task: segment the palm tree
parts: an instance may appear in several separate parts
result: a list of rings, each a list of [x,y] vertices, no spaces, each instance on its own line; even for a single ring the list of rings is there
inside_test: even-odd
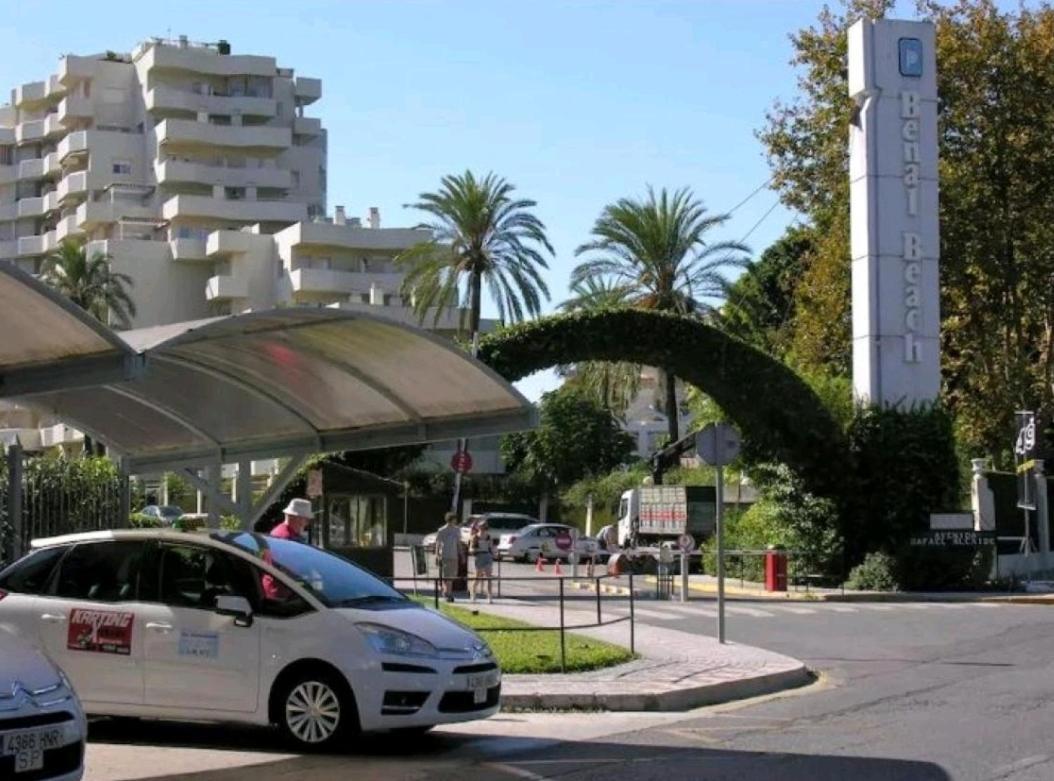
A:
[[[478,340],[482,292],[484,282],[503,322],[520,322],[526,315],[537,316],[540,312],[543,298],[548,301],[549,292],[539,270],[548,268],[542,249],[554,255],[542,222],[530,212],[537,202],[513,197],[514,186],[491,172],[481,179],[468,170],[463,174],[443,177],[439,192],[422,193],[413,207],[426,213],[432,220],[417,226],[431,231],[431,238],[408,249],[395,258],[397,265],[407,270],[401,290],[404,298],[409,298],[420,321],[432,310],[436,323],[444,312],[460,307],[468,309],[468,329],[475,345]]]
[[[640,386],[641,366],[635,363],[595,361],[584,361],[573,365],[558,367],[558,373],[569,377],[591,397],[621,418]],[[627,289],[601,277],[591,277],[571,285],[571,297],[560,304],[560,308],[568,313],[606,309],[615,309],[626,306]]]
[[[689,189],[679,189],[670,196],[664,187],[657,195],[650,186],[645,200],[625,198],[606,206],[590,232],[594,238],[576,249],[576,256],[589,256],[572,271],[571,284],[577,285],[593,278],[606,279],[625,292],[627,304],[641,308],[698,316],[712,312],[711,301],[721,298],[728,284],[724,275],[725,269],[745,267],[747,248],[737,241],[708,241],[709,233],[729,220],[728,214],[710,214]],[[679,438],[676,378],[667,367],[662,367],[665,375],[665,408],[671,442]]]
[[[46,257],[42,265],[41,274],[43,281],[68,298],[75,304],[102,322],[113,321],[121,328],[129,328],[136,313],[136,307],[127,290],[133,285],[131,276],[111,271],[109,255],[96,252],[89,257],[84,246],[72,241],[66,240]]]

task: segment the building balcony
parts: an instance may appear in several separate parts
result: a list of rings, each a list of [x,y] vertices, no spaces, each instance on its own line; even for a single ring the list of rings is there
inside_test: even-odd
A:
[[[156,210],[152,207],[138,202],[118,199],[83,202],[78,206],[76,214],[78,226],[87,231],[101,225],[116,223],[122,219],[143,220],[149,220],[156,217]]]
[[[276,60],[271,57],[248,55],[221,55],[216,50],[196,46],[185,48],[167,45],[156,44],[149,47],[138,60],[138,66],[148,71],[152,69],[180,71],[222,76],[253,76],[274,77],[276,73]]]
[[[12,165],[0,165],[0,185],[10,184],[15,182],[19,177],[20,166]]]
[[[43,196],[44,202],[44,211],[45,213],[59,210],[60,206],[58,193],[56,189],[47,193]]]
[[[91,100],[81,95],[68,95],[60,101],[58,108],[58,121],[64,125],[68,124],[73,121],[81,120],[91,118],[94,114],[94,108]]]
[[[267,188],[288,189],[292,188],[292,175],[289,170],[276,168],[237,168],[207,165],[200,163],[172,159],[154,164],[158,183],[163,185],[181,183],[201,183],[233,187],[244,187],[251,186]]]
[[[44,197],[33,197],[31,198],[24,198],[17,201],[17,214],[18,218],[23,218],[38,217],[43,215],[45,210],[44,205]]]
[[[173,260],[182,261],[202,261],[207,260],[206,245],[206,241],[202,239],[178,238],[169,241]]]
[[[50,138],[54,138],[63,136],[67,133],[67,129],[61,120],[58,113],[52,113],[47,115],[44,121],[44,136]]]
[[[0,144],[5,145],[11,145],[16,143],[17,135],[16,128],[13,123],[9,126],[0,126]],[[0,107],[0,114],[2,114],[4,107]]]
[[[47,177],[55,176],[61,173],[61,166],[59,156],[57,152],[52,152],[44,157],[44,176]]]
[[[39,429],[41,448],[55,447],[83,442],[84,435],[75,429],[63,424],[55,425]]]
[[[388,293],[396,294],[405,275],[308,268],[299,268],[290,271],[290,279],[293,291],[299,293],[347,294],[355,293],[368,295],[372,289],[376,288]]]
[[[290,245],[294,247],[302,245],[340,248],[356,250],[401,251],[430,238],[431,234],[428,230],[405,229],[374,229],[328,223],[305,223],[288,228],[283,234],[288,236]]]
[[[321,98],[322,92],[321,80],[316,78],[300,77],[296,77],[294,84],[294,96],[304,105],[308,105]]]
[[[43,101],[46,99],[47,87],[47,83],[43,81],[27,83],[15,88],[14,93],[14,105],[20,108],[26,105]]]
[[[55,230],[55,239],[57,243],[60,243],[68,238],[78,238],[84,235],[85,230],[79,225],[78,217],[74,214],[60,219],[56,225]]]
[[[207,196],[179,195],[168,199],[162,207],[162,217],[166,220],[177,220],[183,218],[197,218],[216,219],[248,224],[263,222],[296,223],[307,219],[305,203],[281,201],[227,200]]]
[[[48,234],[41,235],[22,237],[17,240],[17,255],[20,257],[33,256],[37,256],[45,254],[49,251],[48,242]],[[53,231],[50,236],[54,237]]]
[[[79,81],[91,78],[94,74],[96,59],[71,55],[66,55],[62,60],[59,71],[58,78],[61,84],[67,87]]]
[[[210,260],[225,258],[232,255],[245,253],[249,251],[254,234],[247,233],[242,231],[221,231],[210,232],[206,244],[206,254]]]
[[[21,123],[16,127],[16,143],[21,144],[42,140],[45,135],[45,120],[34,120]]]
[[[0,260],[11,260],[17,257],[18,253],[18,244],[17,240],[13,240],[9,241],[0,241]]]
[[[297,117],[294,119],[293,132],[296,135],[316,136],[321,134],[321,119],[313,117]]]
[[[14,220],[18,218],[18,202],[11,202],[13,203],[0,204],[0,222]]]
[[[59,201],[65,201],[71,198],[86,197],[87,193],[87,171],[79,171],[67,175],[60,181],[56,191]]]
[[[206,299],[210,301],[221,301],[248,297],[248,280],[243,277],[236,277],[228,275],[217,275],[208,279],[206,287]]]
[[[66,88],[62,83],[61,78],[56,73],[48,78],[46,89],[46,97],[50,100],[61,96],[66,92]]]
[[[72,155],[87,155],[88,151],[88,131],[78,131],[69,134],[58,143],[57,150],[57,154],[60,162],[63,162],[68,157]]]
[[[46,162],[45,158],[37,158],[35,159],[29,159],[21,161],[18,166],[18,179],[31,180],[44,178],[46,169]]]
[[[191,120],[169,118],[163,121],[155,128],[159,145],[174,144],[268,150],[278,152],[292,146],[292,129],[261,126],[229,125],[219,125]]]
[[[148,111],[155,112],[167,112],[182,111],[196,114],[202,112],[225,115],[236,114],[255,117],[275,117],[277,102],[271,98],[240,95],[211,95],[199,94],[166,86],[159,86],[147,91],[145,104]]]

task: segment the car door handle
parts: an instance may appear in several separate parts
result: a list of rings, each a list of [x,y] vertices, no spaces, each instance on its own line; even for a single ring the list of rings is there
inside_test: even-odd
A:
[[[41,615],[41,619],[46,622],[51,623],[61,623],[66,621],[66,616],[62,614],[55,614],[45,613]]]
[[[167,633],[172,631],[174,627],[170,624],[161,622],[148,622],[145,626],[147,628],[160,633]]]

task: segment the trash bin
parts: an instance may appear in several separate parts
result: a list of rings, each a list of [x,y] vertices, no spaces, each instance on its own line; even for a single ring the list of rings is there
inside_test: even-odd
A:
[[[787,591],[787,555],[779,550],[770,550],[765,553],[765,591]]]

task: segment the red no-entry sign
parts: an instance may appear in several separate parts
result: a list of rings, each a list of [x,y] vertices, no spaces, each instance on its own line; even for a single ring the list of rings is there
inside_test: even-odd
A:
[[[470,472],[472,468],[473,462],[469,452],[464,450],[457,450],[451,458],[450,464],[451,468],[456,472],[463,474]]]

